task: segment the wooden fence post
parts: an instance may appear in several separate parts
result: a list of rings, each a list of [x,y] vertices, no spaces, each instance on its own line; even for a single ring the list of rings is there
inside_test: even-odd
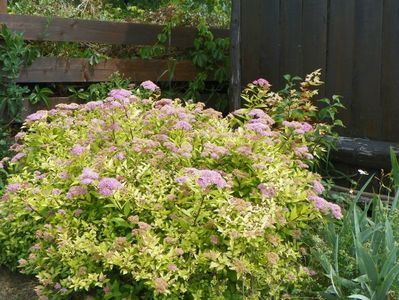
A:
[[[5,14],[7,14],[8,10],[7,9],[7,0],[0,0],[0,13]]]
[[[233,111],[239,109],[241,106],[241,99],[240,95],[241,91],[241,65],[240,36],[241,35],[240,30],[241,8],[241,0],[232,0],[232,10],[230,30],[230,43],[231,41],[230,50],[231,74],[229,92],[229,111]]]

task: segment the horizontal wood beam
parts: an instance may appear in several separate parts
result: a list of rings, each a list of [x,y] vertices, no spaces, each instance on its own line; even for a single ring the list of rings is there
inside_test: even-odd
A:
[[[0,14],[0,24],[4,24],[12,30],[23,33],[26,40],[47,41],[80,42],[89,42],[109,44],[151,45],[156,44],[158,34],[162,32],[163,26],[159,25],[129,23],[102,21],[73,19],[54,17],[46,17],[19,15]],[[196,36],[197,32],[196,28],[190,27],[177,27],[172,32],[170,46],[181,48],[188,48],[193,47],[193,42]],[[215,37],[229,37],[229,30],[225,29],[211,29]]]
[[[360,138],[340,137],[338,142],[337,149],[332,155],[332,159],[337,162],[339,162],[360,167],[376,169],[384,169],[388,170],[391,169],[390,152],[390,147],[392,147],[398,156],[399,154],[399,144],[365,139]]]
[[[143,81],[147,80],[158,81],[168,81],[173,74],[172,81],[192,81],[196,76],[196,70],[191,61],[150,60],[141,60],[113,59],[102,61],[98,64],[91,66],[88,59],[78,58],[74,59],[70,59],[51,57],[43,57],[35,60],[32,65],[23,69],[17,82],[20,83],[47,83],[93,82],[108,81],[110,77],[113,73],[118,72],[133,81]],[[171,75],[170,70],[174,70]]]

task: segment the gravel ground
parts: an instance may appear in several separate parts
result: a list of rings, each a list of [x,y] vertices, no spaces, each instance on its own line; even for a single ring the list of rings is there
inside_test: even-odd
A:
[[[0,268],[0,300],[36,300],[37,298],[33,290],[35,285],[35,281],[31,277],[25,276],[21,274],[13,273],[1,267]]]

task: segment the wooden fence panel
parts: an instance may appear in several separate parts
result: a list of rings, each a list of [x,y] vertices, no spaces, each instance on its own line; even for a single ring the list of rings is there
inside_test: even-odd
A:
[[[282,87],[281,78],[287,73],[303,77],[315,69],[322,68],[326,86],[321,91],[320,96],[342,95],[344,105],[348,108],[339,115],[347,126],[340,134],[362,138],[399,142],[399,123],[397,119],[399,111],[399,1],[393,0],[241,0],[243,13],[241,18],[242,26],[242,49],[249,49],[242,52],[242,85],[259,77],[269,78],[276,89]],[[279,66],[274,62],[279,61]]]
[[[380,86],[381,74],[382,26],[383,14],[383,1],[379,0],[364,0],[356,2],[355,13],[356,11],[355,20],[354,52],[353,62],[354,66],[353,81],[353,85],[352,124],[356,136],[365,136],[375,139],[380,139],[382,132],[382,106],[380,94],[381,90]]]
[[[302,74],[303,66],[303,59],[302,61],[303,53],[302,26],[302,2],[307,0],[281,0],[280,5],[280,31],[281,45],[280,66],[279,70],[280,74]],[[281,88],[282,84],[279,85]]]
[[[327,37],[327,10],[328,0],[307,0],[303,2],[303,21],[302,28],[303,50],[303,73],[307,74],[319,68],[326,70],[326,59]],[[322,98],[325,94],[325,87],[321,86],[319,93]],[[325,71],[322,75],[322,80],[325,81]]]
[[[355,0],[335,0],[330,2],[329,13],[328,35],[327,48],[328,55],[326,61],[327,69],[323,71],[326,73],[326,96],[330,97],[335,94],[342,96],[342,101],[346,109],[340,112],[340,117],[347,127],[343,132],[352,136],[352,89],[353,67],[354,30],[355,6]]]
[[[256,78],[251,78],[245,75],[247,74],[260,74],[260,55],[261,51],[259,34],[264,31],[259,30],[259,19],[258,14],[261,0],[254,0],[246,2],[242,2],[241,7],[241,18],[246,20],[246,22],[241,22],[241,52],[242,58],[241,64],[242,68],[244,68],[249,72],[244,72],[242,75],[242,81],[244,85]]]
[[[0,14],[0,24],[5,24],[11,29],[19,32],[23,32],[26,40],[60,41],[69,42],[89,42],[110,44],[154,45],[157,41],[157,35],[162,32],[163,26],[159,25],[115,22],[71,19],[55,17],[48,18],[48,17]],[[190,27],[177,27],[172,32],[170,45],[181,48],[186,48],[193,47],[193,42],[197,33],[197,29]],[[228,37],[229,31],[225,29],[211,29],[215,37]]]
[[[383,36],[382,63],[382,70],[381,91],[382,105],[383,111],[382,116],[383,132],[382,136],[386,137],[387,140],[394,140],[399,141],[398,137],[399,125],[398,118],[399,120],[399,61],[398,57],[399,51],[399,1],[395,0],[385,0],[384,13]]]
[[[258,13],[260,17],[259,27],[262,32],[260,57],[260,69],[266,73],[264,74],[270,74],[267,79],[274,85],[279,85],[280,79],[278,75],[279,71],[280,53],[280,49],[281,39],[279,30],[275,30],[279,28],[280,16],[280,0],[261,1]],[[249,82],[255,78],[248,78]]]
[[[161,81],[165,81],[169,80],[169,75],[175,81],[189,81],[194,79],[196,75],[196,70],[191,61],[179,61],[175,62],[166,60],[138,60],[112,59],[101,62],[93,66],[89,65],[88,59],[68,59],[60,58],[44,57],[38,59],[30,66],[22,70],[18,83],[41,83],[52,82],[57,83],[80,82],[93,82],[108,81],[111,75],[117,71],[133,81],[142,81],[146,80]],[[168,72],[174,69],[174,75]],[[169,68],[174,64],[176,68]]]

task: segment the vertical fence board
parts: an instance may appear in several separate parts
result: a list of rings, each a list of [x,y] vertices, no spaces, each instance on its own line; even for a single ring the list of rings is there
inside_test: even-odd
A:
[[[353,126],[351,117],[352,109],[352,88],[354,45],[354,34],[355,0],[335,0],[330,2],[329,13],[328,44],[326,87],[326,95],[330,97],[335,94],[342,96],[342,101],[346,109],[340,112],[339,116],[347,127],[341,132],[351,135]]]
[[[231,73],[229,91],[229,111],[233,111],[239,109],[241,105],[241,95],[240,97],[241,89],[241,64],[240,43],[241,35],[240,28],[241,6],[241,0],[232,0],[232,10],[230,30],[230,39],[231,43],[230,50]]]
[[[322,69],[322,80],[325,81],[326,65],[327,30],[327,16],[328,0],[303,0],[303,17],[302,28],[303,50],[303,75],[308,74],[317,69]],[[323,85],[319,91],[319,96],[324,97],[325,93],[325,86]]]
[[[260,25],[262,32],[260,58],[260,64],[261,76],[269,80],[272,85],[279,86],[280,76],[279,68],[280,50],[280,37],[278,29],[280,25],[280,0],[271,0],[269,1],[261,1],[259,12],[260,16]]]
[[[383,137],[388,140],[393,141],[399,141],[399,61],[398,57],[399,51],[399,1],[395,0],[385,0],[384,5],[383,41],[382,58],[382,69],[381,92],[381,96],[383,108]]]
[[[241,0],[241,19],[246,21],[241,24],[242,35],[241,33],[242,40],[241,47],[242,59],[241,64],[245,67],[245,71],[242,75],[242,85],[244,85],[260,76],[260,57],[261,47],[260,45],[263,32],[259,25],[260,20],[258,15],[260,4],[263,0]]]
[[[382,112],[380,95],[381,66],[383,1],[379,0],[356,0],[355,45],[355,54],[353,58],[354,63],[353,84],[353,104],[352,119],[355,126],[355,134],[360,137],[368,137],[373,139],[377,139],[381,138],[382,128]]]
[[[281,24],[280,30],[281,42],[280,71],[281,75],[287,74],[296,75],[301,75],[303,70],[302,65],[302,53],[303,49],[302,40],[302,0],[281,0],[280,12]]]

